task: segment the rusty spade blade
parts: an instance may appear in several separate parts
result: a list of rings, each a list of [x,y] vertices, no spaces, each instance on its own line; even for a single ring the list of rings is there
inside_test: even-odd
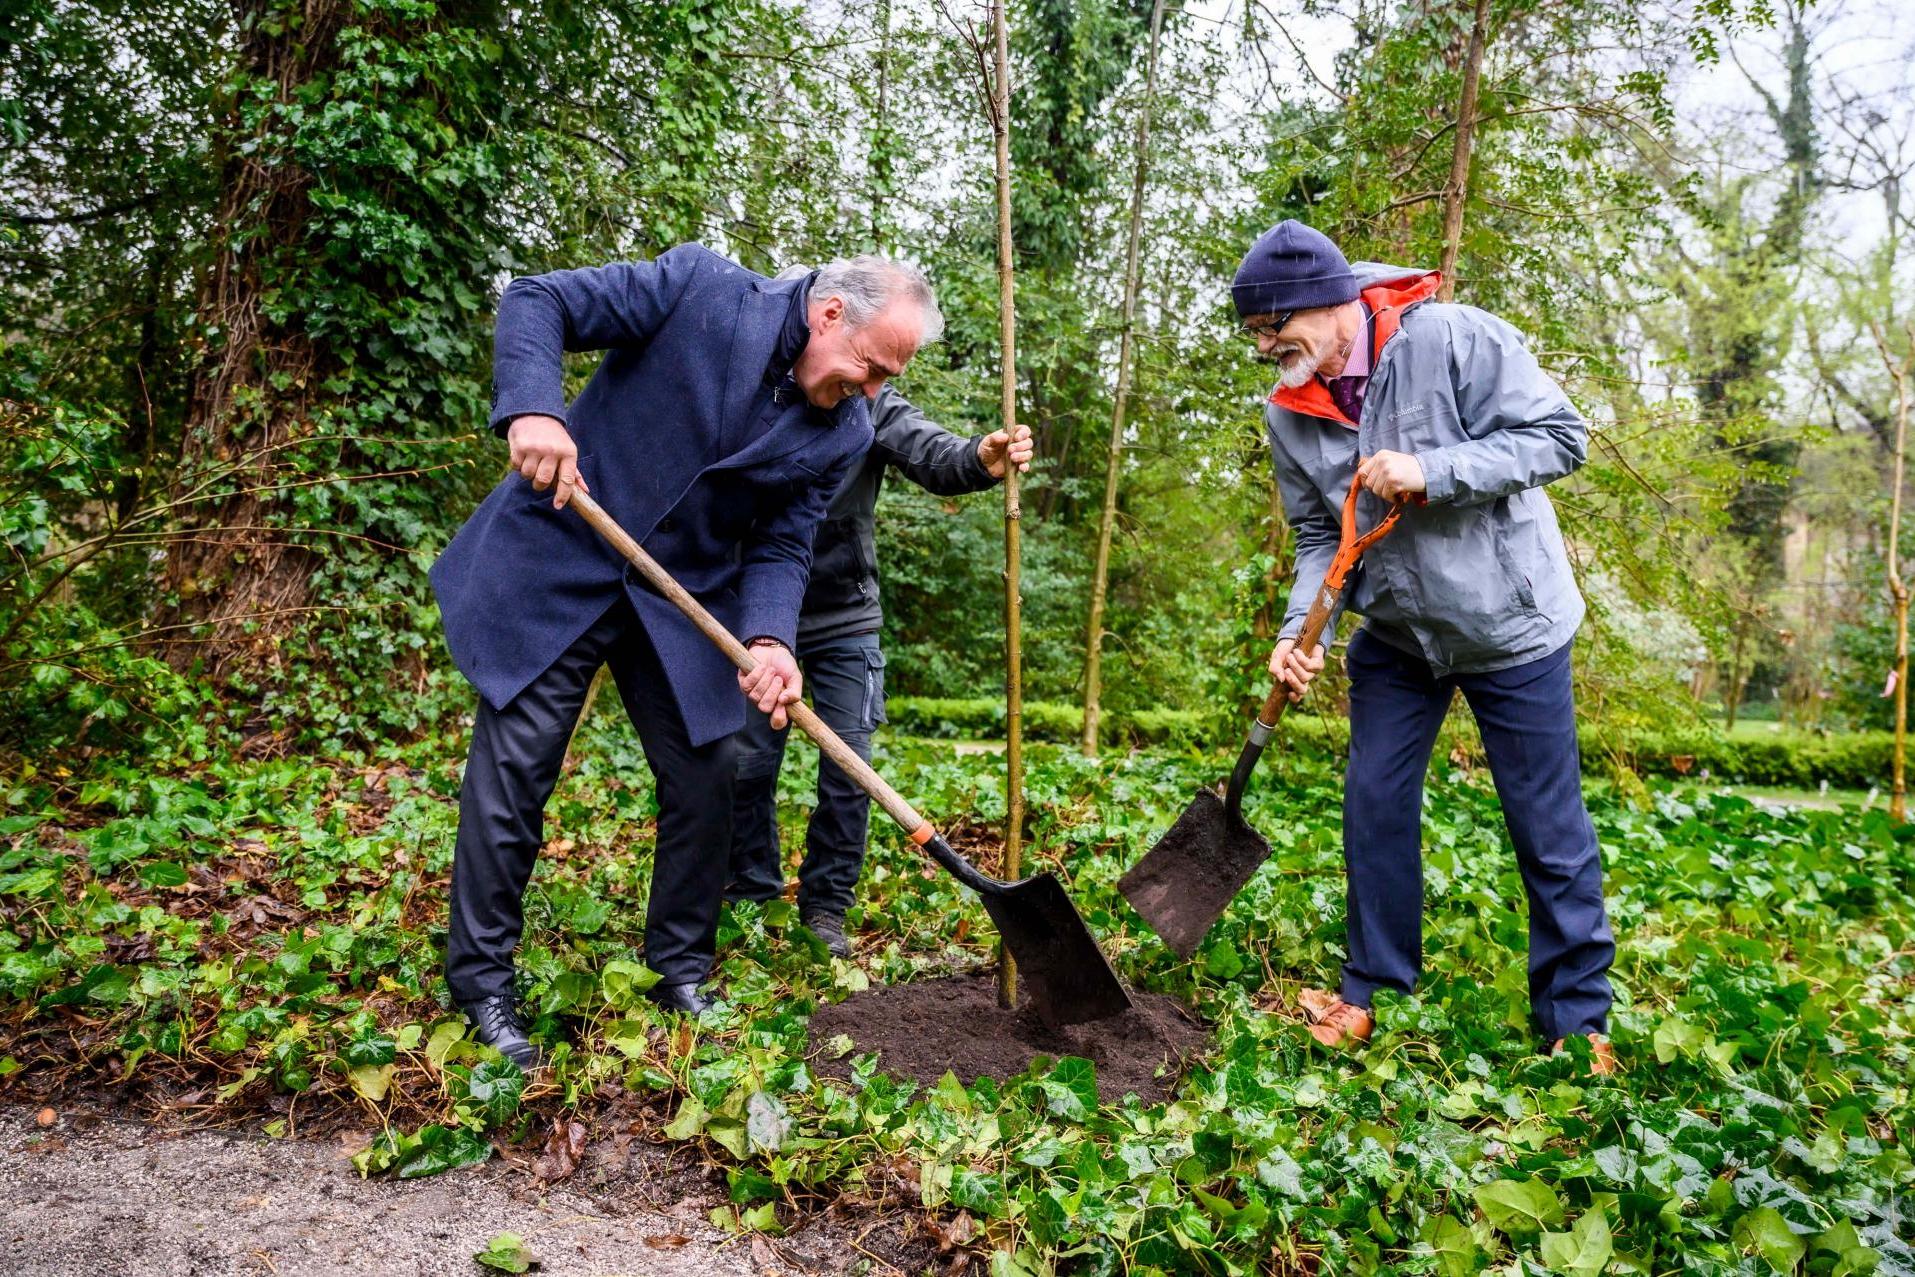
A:
[[[1211,789],[1203,789],[1148,853],[1118,883],[1123,894],[1164,941],[1178,956],[1189,958],[1244,885],[1270,855],[1269,843]]]

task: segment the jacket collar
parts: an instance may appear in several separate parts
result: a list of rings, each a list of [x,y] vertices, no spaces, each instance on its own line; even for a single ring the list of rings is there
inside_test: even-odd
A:
[[[1361,298],[1373,315],[1371,372],[1379,366],[1385,346],[1396,334],[1407,311],[1436,294],[1441,282],[1440,272],[1412,272],[1362,289]],[[1294,412],[1338,423],[1353,430],[1358,426],[1337,407],[1322,377],[1313,377],[1303,385],[1295,388],[1276,387],[1270,396],[1270,402]]]

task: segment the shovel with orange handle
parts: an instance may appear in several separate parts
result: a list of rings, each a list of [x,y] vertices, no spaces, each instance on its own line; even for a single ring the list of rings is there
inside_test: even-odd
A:
[[[1269,843],[1242,817],[1241,806],[1245,785],[1291,700],[1288,686],[1279,678],[1253,724],[1222,798],[1206,787],[1148,853],[1119,880],[1120,891],[1175,953],[1188,958],[1256,870],[1270,855]],[[1362,486],[1353,480],[1343,506],[1340,546],[1309,609],[1296,648],[1307,653],[1318,645],[1352,571],[1365,550],[1390,532],[1403,512],[1399,501],[1373,530],[1358,536],[1356,529],[1356,504]]]

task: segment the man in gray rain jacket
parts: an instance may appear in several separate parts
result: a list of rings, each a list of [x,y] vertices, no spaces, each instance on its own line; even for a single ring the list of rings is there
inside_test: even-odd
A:
[[[1328,237],[1288,220],[1263,235],[1244,258],[1233,286],[1233,302],[1260,355],[1281,369],[1266,411],[1267,432],[1287,518],[1295,532],[1297,575],[1270,669],[1299,695],[1323,663],[1324,646],[1296,651],[1296,638],[1339,542],[1341,506],[1351,483],[1362,485],[1358,524],[1373,525],[1392,500],[1412,503],[1399,528],[1368,550],[1343,598],[1366,622],[1348,643],[1351,737],[1344,812],[1348,954],[1338,992],[1306,990],[1300,1001],[1314,1035],[1327,1045],[1370,1038],[1375,989],[1411,990],[1420,973],[1422,953],[1421,797],[1431,749],[1454,692],[1460,689],[1478,722],[1528,897],[1530,1010],[1546,1040],[1588,1037],[1595,1072],[1614,1068],[1606,1034],[1614,944],[1604,905],[1599,846],[1582,798],[1569,649],[1584,612],[1545,485],[1570,473],[1585,460],[1587,426],[1508,323],[1473,307],[1436,302],[1437,273],[1368,263],[1351,266]]]

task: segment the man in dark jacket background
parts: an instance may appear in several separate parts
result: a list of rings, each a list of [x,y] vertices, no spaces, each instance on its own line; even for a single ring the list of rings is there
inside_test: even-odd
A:
[[[644,942],[657,1002],[694,1013],[703,1009],[731,836],[734,734],[745,724],[747,698],[781,725],[803,681],[793,654],[813,535],[832,494],[870,444],[869,401],[943,323],[927,283],[913,268],[872,256],[836,262],[799,280],[771,281],[692,243],[655,259],[513,280],[499,303],[492,426],[509,439],[513,469],[450,543],[430,574],[454,660],[481,693],[461,795],[446,962],[451,997],[474,1023],[477,1037],[526,1067],[538,1059],[514,999],[512,954],[522,935],[524,892],[543,841],[543,813],[593,674],[608,665],[656,780],[660,811]],[[604,508],[759,658],[744,676],[667,601],[649,588],[566,504],[574,489],[592,491]],[[607,352],[585,389],[568,405],[563,394],[562,355],[587,349]]]
[[[892,387],[886,385],[873,404],[874,444],[836,489],[813,543],[812,568],[798,623],[797,654],[817,712],[862,758],[870,759],[872,730],[884,719],[885,658],[878,642],[883,617],[875,559],[875,510],[887,467],[936,495],[951,496],[988,489],[1001,481],[1010,463],[1028,472],[1033,446],[1028,426],[967,438],[936,425]],[[868,836],[870,800],[836,765],[821,757],[817,799],[808,825],[798,899],[801,920],[839,957],[850,954],[843,928],[861,870]],[[726,899],[768,901],[781,895],[785,884],[776,821],[776,788],[788,732],[754,711],[738,739],[730,877]]]

